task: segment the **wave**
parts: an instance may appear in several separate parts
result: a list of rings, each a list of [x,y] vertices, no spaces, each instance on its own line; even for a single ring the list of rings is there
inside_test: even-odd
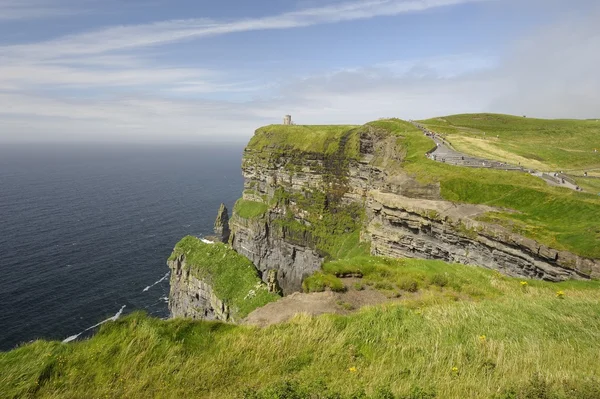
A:
[[[206,244],[214,244],[215,242],[202,238],[201,241]]]
[[[169,276],[170,272],[167,272],[164,276],[153,284],[149,286],[148,286],[141,292],[146,292],[150,290],[153,287],[162,282]]]
[[[125,310],[126,305],[123,305],[120,309],[114,316],[94,325],[90,327],[75,335],[71,336],[67,338],[62,341],[64,343],[68,343],[75,340],[76,339],[84,333],[110,321],[115,321],[122,315],[124,308]]]

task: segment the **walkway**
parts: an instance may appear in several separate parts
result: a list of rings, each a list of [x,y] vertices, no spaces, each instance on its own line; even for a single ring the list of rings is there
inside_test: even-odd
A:
[[[449,143],[436,133],[429,130],[425,127],[413,121],[412,124],[421,130],[436,143],[437,148],[426,154],[428,158],[438,162],[445,163],[458,166],[480,168],[485,168],[508,171],[526,172],[543,179],[548,184],[552,186],[563,187],[571,189],[575,191],[582,191],[573,179],[568,176],[561,174],[550,174],[533,170],[527,170],[521,166],[517,166],[502,162],[475,157],[454,150]]]

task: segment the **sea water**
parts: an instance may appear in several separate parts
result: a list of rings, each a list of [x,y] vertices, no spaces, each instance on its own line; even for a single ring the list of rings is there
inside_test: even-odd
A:
[[[212,226],[221,201],[230,208],[242,192],[241,159],[242,143],[226,145],[94,145],[22,144],[0,145],[0,350],[8,350],[19,344],[40,338],[70,341],[93,333],[99,325],[136,310],[143,310],[155,317],[168,318],[169,272],[166,261],[175,244],[185,235],[203,236],[212,233]]]

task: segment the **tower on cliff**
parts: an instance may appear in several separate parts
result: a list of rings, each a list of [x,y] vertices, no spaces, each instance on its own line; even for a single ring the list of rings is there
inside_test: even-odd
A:
[[[283,124],[286,125],[292,125],[292,119],[291,115],[285,115],[283,120]]]

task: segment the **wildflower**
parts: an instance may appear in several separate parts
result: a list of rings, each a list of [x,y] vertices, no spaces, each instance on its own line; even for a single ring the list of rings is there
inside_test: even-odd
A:
[[[520,283],[521,287],[526,288],[528,286],[528,282],[524,281],[521,281]]]
[[[348,370],[352,373],[356,373],[357,372],[357,368],[353,366],[354,367],[350,367]]]
[[[481,335],[480,334],[479,339],[481,342],[485,342],[486,340],[486,335]]]
[[[557,291],[556,296],[556,297],[560,299],[564,299],[565,294],[564,293],[562,290],[561,291]]]
[[[452,367],[451,372],[452,370],[452,374],[457,375],[458,375],[459,371],[458,367],[454,366],[456,367]]]

